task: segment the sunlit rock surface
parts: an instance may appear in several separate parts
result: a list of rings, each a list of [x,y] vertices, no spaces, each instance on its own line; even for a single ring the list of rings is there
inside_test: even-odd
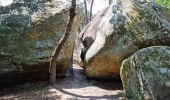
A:
[[[162,7],[152,2],[140,0],[115,0],[105,13],[99,24],[95,24],[97,25],[97,32],[87,36],[85,35],[90,33],[84,31],[84,35],[81,36],[82,41],[82,45],[87,43],[91,45],[84,45],[84,49],[82,51],[82,58],[84,61],[84,65],[85,71],[88,77],[93,78],[119,78],[119,72],[122,61],[137,51],[145,47],[147,47],[157,45],[164,45],[169,46],[170,44],[170,10]],[[94,26],[92,24],[86,26],[87,30]],[[87,40],[91,40],[91,44],[90,41]]]
[[[48,73],[49,61],[51,57],[55,47],[59,41],[63,34],[65,30],[68,18],[68,11],[70,7],[71,3],[67,0],[53,0],[50,3],[49,0],[15,0],[11,5],[4,7],[0,6],[0,64],[0,77],[7,75],[4,73],[17,73],[40,72],[44,72]],[[64,74],[67,70],[72,58],[73,47],[74,43],[75,36],[78,29],[80,17],[80,10],[77,8],[76,15],[73,25],[73,29],[68,40],[64,46],[58,58],[58,63],[57,68],[58,74]]]
[[[162,46],[152,46],[154,47],[150,47],[140,50],[134,54],[130,57],[123,61],[123,63],[120,71],[121,73],[121,77],[122,81],[126,96],[128,99],[139,100],[169,100],[170,96],[170,47]]]

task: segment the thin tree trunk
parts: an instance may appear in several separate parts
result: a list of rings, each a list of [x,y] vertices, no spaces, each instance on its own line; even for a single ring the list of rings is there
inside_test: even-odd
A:
[[[109,0],[109,5],[113,4],[112,3],[112,0]]]
[[[72,27],[72,24],[74,19],[76,6],[76,0],[72,0],[72,4],[70,9],[69,12],[69,20],[67,24],[67,26],[65,32],[63,36],[56,47],[53,53],[53,56],[51,57],[49,70],[50,72],[50,84],[53,85],[55,84],[56,80],[56,71],[57,59],[60,52],[64,44],[67,40],[71,31]]]
[[[94,0],[91,1],[90,14],[90,22],[92,18],[92,9],[93,11],[92,7],[93,9],[93,4]]]
[[[86,19],[86,25],[88,23],[88,19],[87,8],[87,4],[86,0],[84,0],[85,11]]]

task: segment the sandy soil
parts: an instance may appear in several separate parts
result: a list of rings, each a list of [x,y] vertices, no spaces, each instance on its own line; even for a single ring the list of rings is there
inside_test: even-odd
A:
[[[49,84],[45,81],[29,83],[22,85],[15,86],[11,87],[7,87],[3,89],[0,89],[0,100],[117,100],[124,99],[123,94],[121,83],[120,81],[113,81],[107,82],[91,80],[88,80],[83,73],[83,69],[76,65],[74,65],[74,75],[63,79],[58,79],[56,83],[53,87],[48,85]]]

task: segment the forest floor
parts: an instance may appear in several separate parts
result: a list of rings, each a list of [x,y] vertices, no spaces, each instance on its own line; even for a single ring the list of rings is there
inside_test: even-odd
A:
[[[102,81],[90,80],[86,78],[83,72],[83,69],[76,65],[75,64],[73,68],[74,72],[74,75],[66,78],[61,79],[57,79],[57,80],[56,84],[52,87],[53,86],[49,86],[47,81],[42,81],[30,83],[27,83],[23,85],[14,86],[5,88],[0,90],[0,100],[94,100],[98,99],[103,100],[117,100],[124,99],[123,95],[122,84],[121,86],[121,81]]]

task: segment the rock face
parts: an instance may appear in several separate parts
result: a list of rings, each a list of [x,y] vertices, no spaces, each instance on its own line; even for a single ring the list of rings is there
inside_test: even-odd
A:
[[[121,77],[123,84],[124,90],[125,88],[125,93],[128,98],[128,99],[141,100],[169,100],[170,96],[170,47],[162,46],[152,46],[154,47],[150,47],[140,50],[134,54],[130,57],[123,61],[123,63],[120,71],[121,73]]]
[[[95,78],[119,78],[119,72],[122,61],[137,51],[145,47],[153,46],[158,45],[164,45],[169,46],[170,44],[170,20],[169,15],[170,10],[159,6],[156,4],[152,2],[140,0],[114,0],[114,1],[110,7],[106,10],[99,24],[96,24],[97,26],[96,36],[92,42],[90,46],[88,46],[84,45],[84,49],[82,53],[83,58],[85,63],[84,64],[85,71],[88,77]],[[86,35],[82,35],[81,39],[87,38],[86,37]],[[86,41],[82,40],[82,44],[86,43]],[[94,25],[90,24],[88,29]],[[88,34],[85,30],[84,34]],[[93,38],[93,35],[90,37]]]
[[[52,2],[47,2],[50,0],[14,0],[16,1],[9,6],[4,7],[0,7],[0,63],[0,77],[3,77],[5,73],[15,73],[40,72],[44,72],[48,73],[48,69],[50,57],[51,57],[55,47],[62,36],[65,30],[68,18],[68,11],[70,7],[71,3],[65,0],[52,0]],[[58,58],[59,59],[57,67],[57,71],[64,74],[67,70],[72,58],[72,56],[74,41],[75,36],[78,29],[80,17],[80,12],[77,8],[76,17],[74,22],[72,31],[69,38],[61,52]],[[61,73],[56,73],[59,75]]]

